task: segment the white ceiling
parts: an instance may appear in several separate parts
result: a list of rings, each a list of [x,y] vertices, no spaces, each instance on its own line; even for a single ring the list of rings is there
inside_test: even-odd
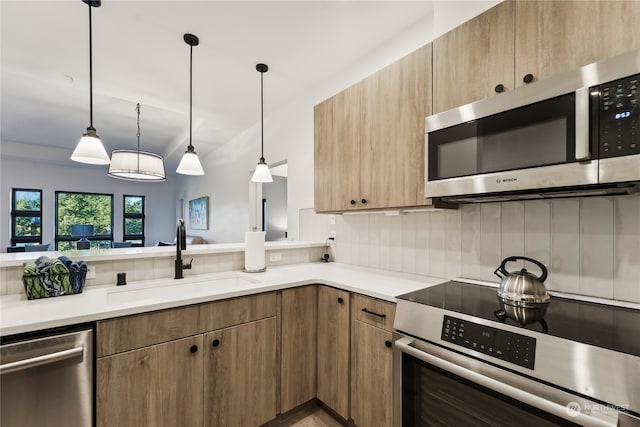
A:
[[[188,142],[189,104],[189,47],[183,40],[183,34],[189,32],[200,37],[200,45],[193,48],[193,142],[199,154],[205,155],[260,120],[260,75],[254,68],[258,62],[267,63],[270,69],[264,76],[265,115],[290,102],[298,94],[337,74],[431,12],[432,1],[144,1],[104,0],[101,7],[93,9],[94,125],[108,150],[136,147],[136,121],[135,104],[141,102],[141,148],[167,156],[167,172],[172,172]],[[70,153],[89,124],[89,103],[88,6],[80,0],[66,1],[0,0],[1,38],[1,139],[5,141],[66,148]]]

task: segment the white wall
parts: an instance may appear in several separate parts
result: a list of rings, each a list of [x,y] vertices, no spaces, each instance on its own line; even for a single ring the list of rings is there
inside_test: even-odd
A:
[[[43,243],[54,243],[55,199],[55,191],[91,192],[113,194],[114,198],[114,240],[122,240],[123,232],[122,216],[123,212],[123,195],[146,195],[146,246],[154,246],[159,240],[172,241],[175,235],[175,203],[176,197],[175,180],[170,177],[163,183],[140,183],[108,178],[106,166],[76,165],[67,158],[71,154],[65,150],[3,141],[0,145],[0,208],[0,240],[2,253],[10,243],[10,201],[12,188],[43,189],[43,216],[42,221]],[[51,163],[43,163],[29,158],[47,158]]]

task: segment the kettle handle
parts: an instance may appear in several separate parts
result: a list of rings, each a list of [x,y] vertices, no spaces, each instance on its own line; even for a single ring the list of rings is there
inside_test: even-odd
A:
[[[542,274],[538,278],[539,282],[543,282],[547,279],[548,272],[547,268],[540,262],[534,259],[528,257],[520,256],[511,256],[504,259],[501,264],[494,273],[499,276],[498,271],[506,275],[510,274],[506,270],[505,266],[507,262],[510,262],[518,260],[524,260],[533,263],[538,266],[541,270]]]

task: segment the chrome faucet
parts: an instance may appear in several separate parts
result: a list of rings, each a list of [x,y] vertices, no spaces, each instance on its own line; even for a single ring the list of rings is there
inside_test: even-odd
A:
[[[183,270],[192,268],[192,263],[193,259],[187,264],[182,263],[181,251],[186,249],[186,232],[183,218],[177,221],[176,234],[176,251],[175,270],[175,274],[174,279],[183,279]]]

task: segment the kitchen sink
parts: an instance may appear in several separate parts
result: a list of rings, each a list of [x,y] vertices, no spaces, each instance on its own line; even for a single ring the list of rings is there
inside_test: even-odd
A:
[[[262,281],[253,278],[249,278],[240,274],[227,274],[221,275],[187,278],[178,280],[168,279],[145,281],[122,286],[111,287],[107,289],[107,303],[116,304],[132,301],[164,299],[178,299],[205,296],[214,293],[224,292],[253,287]]]

